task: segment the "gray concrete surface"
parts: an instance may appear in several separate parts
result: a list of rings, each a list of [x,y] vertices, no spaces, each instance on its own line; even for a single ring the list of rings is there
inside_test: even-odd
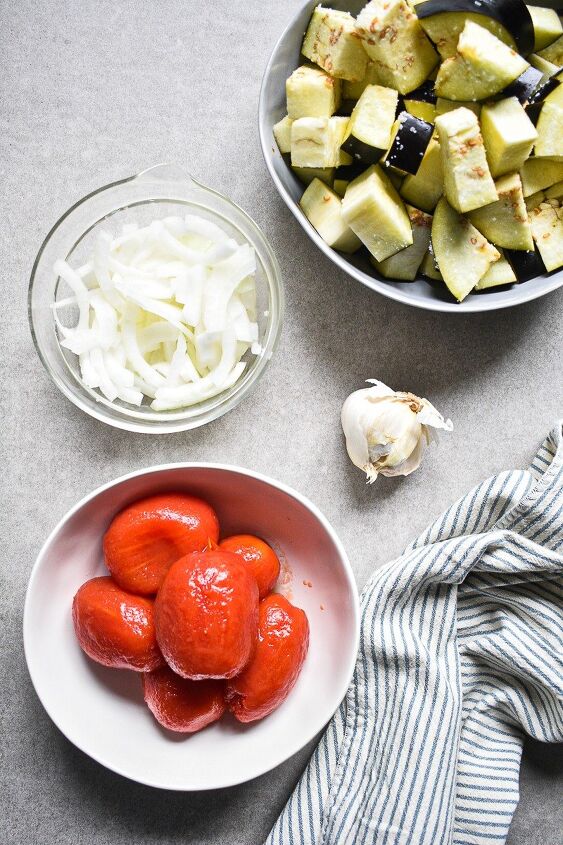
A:
[[[172,795],[138,786],[110,773],[75,750],[52,725],[35,696],[26,671],[21,640],[21,618],[26,583],[41,542],[65,511],[92,488],[127,471],[161,462],[199,459],[231,462],[269,473],[307,493],[332,521],[349,551],[360,587],[375,568],[393,556],[440,511],[475,482],[503,468],[525,465],[561,410],[561,330],[563,291],[511,311],[461,319],[418,312],[378,297],[334,269],[308,241],[273,189],[259,151],[256,116],[260,79],[273,43],[299,2],[225,2],[94,0],[88,2],[5,0],[0,29],[0,84],[3,106],[0,116],[1,284],[3,495],[0,639],[3,665],[1,686],[2,804],[0,842],[4,845],[105,845],[180,843],[251,845],[262,841],[298,777],[311,747],[260,780],[218,794]],[[26,286],[33,260],[44,235],[66,207],[94,188],[163,160],[180,161],[202,180],[228,194],[254,216],[272,242],[283,269],[287,294],[287,317],[279,351],[257,392],[233,413],[200,431],[163,437],[142,436],[111,430],[81,414],[58,393],[35,355],[27,325]],[[346,458],[338,422],[341,401],[368,376],[427,396],[455,422],[455,432],[428,451],[423,468],[408,480],[384,480],[369,488]],[[510,845],[558,845],[561,841],[562,749],[529,744],[522,772],[522,798],[509,839]]]

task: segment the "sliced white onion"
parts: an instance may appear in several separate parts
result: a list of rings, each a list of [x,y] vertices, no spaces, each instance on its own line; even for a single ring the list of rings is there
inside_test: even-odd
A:
[[[51,305],[61,345],[78,356],[82,380],[89,389],[98,390],[110,403],[118,399],[135,407],[150,399],[155,411],[173,410],[207,400],[234,385],[247,365],[240,360],[251,348],[256,355],[261,351],[256,320],[255,255],[248,243],[240,245],[225,231],[212,221],[190,214],[185,217],[171,216],[142,227],[127,223],[116,238],[104,230],[98,235],[92,256],[75,271],[66,261],[56,261],[53,271],[69,286],[72,294]],[[63,326],[57,313],[67,306],[76,309],[78,317],[75,327]]]

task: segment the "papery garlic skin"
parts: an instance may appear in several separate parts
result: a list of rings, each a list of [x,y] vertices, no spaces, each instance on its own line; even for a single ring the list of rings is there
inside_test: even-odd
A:
[[[341,415],[342,426],[346,440],[346,447],[351,461],[366,473],[368,483],[373,483],[379,474],[387,476],[408,475],[417,469],[421,462],[424,439],[428,444],[433,436],[432,429],[453,430],[451,420],[445,420],[428,400],[405,392],[395,392],[380,381],[369,379],[368,383],[374,386],[354,391],[344,402]]]

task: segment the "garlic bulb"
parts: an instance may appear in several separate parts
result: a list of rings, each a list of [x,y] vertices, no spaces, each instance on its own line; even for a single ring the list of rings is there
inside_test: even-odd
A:
[[[395,392],[380,381],[370,379],[371,387],[355,391],[345,401],[342,409],[341,420],[349,456],[353,463],[366,473],[368,483],[373,483],[379,474],[389,476],[408,475],[420,466],[424,439],[428,444],[432,438],[431,429],[453,430],[451,420],[445,420],[428,400],[406,392]]]

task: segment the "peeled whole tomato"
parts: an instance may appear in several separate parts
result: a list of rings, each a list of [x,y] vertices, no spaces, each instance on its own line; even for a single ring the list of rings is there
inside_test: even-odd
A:
[[[106,564],[116,582],[123,588],[142,595],[152,595],[157,592],[170,566],[181,557],[191,552],[203,550],[209,541],[218,542],[219,524],[214,509],[203,500],[192,496],[177,493],[149,497],[138,501],[127,507],[115,517],[105,535],[103,544]]]
[[[193,733],[220,719],[226,708],[224,697],[224,682],[216,680],[193,681],[183,678],[176,674],[167,666],[162,666],[154,671],[144,674],[142,678],[144,699],[156,720],[164,727],[170,730],[182,733]]]
[[[258,589],[254,578],[245,563],[237,555],[218,549],[209,549],[202,553],[193,553],[178,560],[170,569],[159,591],[155,604],[155,620],[157,641],[168,664],[180,676],[194,680],[210,678],[230,678],[239,673],[249,661],[256,639],[258,616]]]
[[[243,558],[255,578],[258,585],[260,599],[264,598],[273,588],[279,576],[280,570],[280,562],[274,550],[264,541],[252,535],[234,535],[221,541],[219,548],[232,552]]]
[[[109,576],[93,578],[81,586],[74,597],[72,609],[73,622],[77,638],[82,649],[91,659],[107,667],[126,669],[142,672],[152,671],[164,663],[156,641],[153,611],[153,602],[149,599],[133,595],[123,590]]]
[[[251,661],[241,674],[234,678],[227,684],[226,697],[229,708],[240,722],[249,722],[264,718],[274,711],[286,698],[296,683],[308,650],[309,638],[309,626],[305,611],[293,606],[284,596],[271,594],[260,602],[257,646]]]

